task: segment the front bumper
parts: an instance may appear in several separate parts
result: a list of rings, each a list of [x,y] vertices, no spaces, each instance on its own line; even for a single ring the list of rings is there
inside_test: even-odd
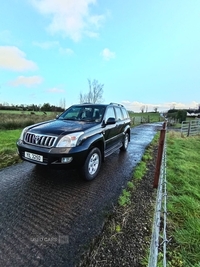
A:
[[[21,159],[35,164],[43,165],[61,168],[76,168],[83,165],[87,156],[88,152],[88,148],[81,146],[70,148],[46,148],[27,144],[19,140],[17,143],[18,153]],[[38,155],[42,156],[43,158],[42,162],[32,159],[25,157],[25,152],[27,152]],[[63,162],[62,158],[71,158],[71,161],[67,163],[68,162]]]

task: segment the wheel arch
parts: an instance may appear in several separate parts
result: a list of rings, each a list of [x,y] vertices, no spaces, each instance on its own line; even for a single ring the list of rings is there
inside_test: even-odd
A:
[[[104,160],[104,145],[103,140],[97,140],[92,143],[91,144],[89,148],[88,154],[90,150],[91,151],[94,147],[100,148],[99,149],[101,153],[102,159],[103,162]]]
[[[125,126],[124,132],[124,136],[127,132],[129,135],[129,143],[130,141],[130,137],[131,129],[128,125],[126,128]]]
[[[103,162],[104,160],[104,138],[102,134],[99,134],[92,136],[85,140],[84,145],[87,149],[88,150],[87,155],[88,155],[91,150],[95,147],[99,148],[100,152],[101,152],[102,160]]]

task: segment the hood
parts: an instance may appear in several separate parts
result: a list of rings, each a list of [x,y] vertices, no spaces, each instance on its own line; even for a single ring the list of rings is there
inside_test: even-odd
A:
[[[84,131],[96,125],[96,123],[91,123],[80,121],[61,120],[57,119],[59,120],[48,121],[37,124],[30,126],[28,131],[32,133],[50,135],[61,135],[68,134],[74,132]]]

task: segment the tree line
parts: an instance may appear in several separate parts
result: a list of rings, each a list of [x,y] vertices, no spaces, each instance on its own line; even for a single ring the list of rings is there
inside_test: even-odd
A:
[[[45,103],[42,105],[30,104],[32,105],[22,105],[24,104],[18,105],[9,105],[8,103],[4,104],[0,104],[0,110],[17,111],[31,111],[35,112],[39,111],[46,112],[61,112],[65,110],[61,107],[53,105],[48,104],[50,103]]]

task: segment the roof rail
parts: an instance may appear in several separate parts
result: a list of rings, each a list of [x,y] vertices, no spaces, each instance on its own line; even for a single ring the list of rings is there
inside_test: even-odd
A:
[[[110,105],[115,105],[123,107],[123,105],[116,103],[112,103],[111,101]]]

